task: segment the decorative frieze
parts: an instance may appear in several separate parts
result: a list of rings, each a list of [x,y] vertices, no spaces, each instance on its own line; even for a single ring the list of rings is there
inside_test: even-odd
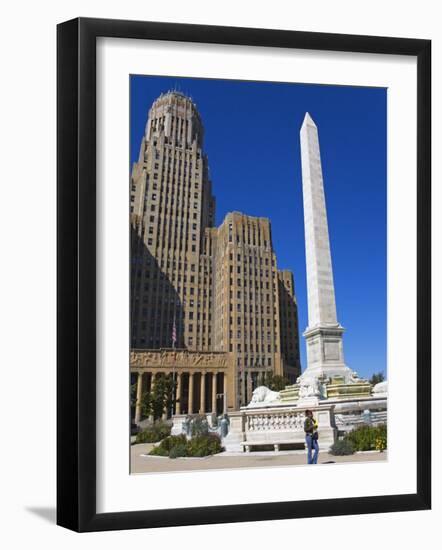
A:
[[[131,368],[144,367],[180,367],[189,368],[200,367],[226,368],[228,365],[228,357],[226,353],[220,352],[205,352],[182,350],[170,350],[160,349],[158,350],[135,350],[130,352],[130,364]]]

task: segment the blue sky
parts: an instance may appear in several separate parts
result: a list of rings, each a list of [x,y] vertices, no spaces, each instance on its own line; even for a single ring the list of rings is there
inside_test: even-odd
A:
[[[235,210],[251,215],[270,217],[273,241],[279,268],[291,269],[294,274],[301,334],[308,324],[307,314],[305,258],[299,130],[307,110],[318,125],[335,284],[338,318],[346,330],[344,337],[344,352],[347,365],[363,376],[370,376],[373,372],[386,371],[386,115],[387,89],[301,84],[132,76],[130,90],[131,105],[130,120],[130,163],[137,159],[149,107],[161,92],[176,88],[193,98],[202,117],[205,129],[205,150],[209,159],[210,172],[217,203],[216,224],[220,223],[227,212]],[[305,342],[301,336],[301,365],[306,368]]]

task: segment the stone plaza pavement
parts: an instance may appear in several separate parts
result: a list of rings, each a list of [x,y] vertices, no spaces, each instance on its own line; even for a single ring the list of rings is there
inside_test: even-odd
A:
[[[306,451],[255,452],[236,454],[226,452],[204,458],[182,458],[170,459],[166,457],[145,456],[153,446],[153,444],[140,444],[131,446],[131,474],[206,470],[211,469],[260,468],[266,468],[272,466],[280,467],[298,465],[306,465]],[[387,452],[382,453],[370,451],[347,456],[334,456],[326,452],[320,452],[318,461],[318,465],[328,465],[338,463],[374,462],[387,460]]]

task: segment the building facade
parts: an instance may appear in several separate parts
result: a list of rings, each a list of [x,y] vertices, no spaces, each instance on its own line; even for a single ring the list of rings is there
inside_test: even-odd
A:
[[[137,162],[133,166],[130,185],[131,236],[131,367],[133,375],[140,378],[140,390],[153,373],[163,372],[153,364],[149,374],[149,360],[158,357],[153,351],[162,349],[163,357],[182,349],[186,372],[180,383],[181,403],[186,403],[184,412],[207,412],[215,406],[215,397],[208,394],[227,395],[227,408],[231,410],[249,402],[253,390],[268,372],[285,376],[292,382],[300,373],[297,309],[292,274],[288,271],[279,271],[272,243],[270,220],[236,212],[228,213],[220,227],[215,228],[215,199],[209,174],[208,160],[203,150],[204,129],[201,118],[193,101],[179,92],[168,92],[160,96],[151,107]],[[201,370],[202,359],[194,366],[185,353],[210,357],[216,362],[222,360],[223,368],[210,367],[218,373],[215,383],[209,368]],[[198,370],[196,390],[192,376],[192,392],[190,378],[194,369]],[[137,361],[144,363],[141,371]]]

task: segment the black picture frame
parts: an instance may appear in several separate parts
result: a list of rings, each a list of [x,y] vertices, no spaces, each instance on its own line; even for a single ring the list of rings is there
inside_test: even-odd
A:
[[[57,295],[57,524],[78,532],[280,519],[419,510],[430,509],[431,502],[431,234],[431,40],[349,35],[182,24],[79,18],[57,25],[57,57],[57,176],[58,186],[57,209],[57,278],[58,282]],[[367,497],[170,509],[109,513],[96,513],[96,251],[96,41],[97,37],[108,37],[270,47],[412,56],[417,57],[417,172],[416,176],[417,218],[417,487],[416,493]]]

